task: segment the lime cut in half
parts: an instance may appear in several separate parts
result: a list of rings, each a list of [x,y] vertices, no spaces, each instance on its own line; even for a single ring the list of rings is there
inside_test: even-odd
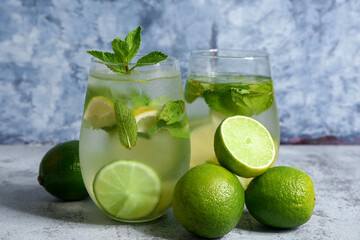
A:
[[[272,137],[267,129],[259,122],[253,118],[242,116],[233,116],[225,119],[219,126],[216,131],[214,141],[214,150],[220,164],[239,176],[246,178],[254,177],[262,174],[271,166],[275,159],[276,153],[275,144]]]
[[[84,119],[88,121],[93,128],[98,129],[103,128],[115,126],[116,122],[114,107],[114,103],[109,99],[105,97],[101,96],[96,96],[91,99],[84,114]]]
[[[118,160],[111,162],[100,169],[96,175],[93,184],[93,189],[96,200],[103,210],[113,218],[121,220],[135,221],[151,214],[158,204],[161,190],[161,182],[158,176],[154,170],[145,164],[137,161],[123,160]]]

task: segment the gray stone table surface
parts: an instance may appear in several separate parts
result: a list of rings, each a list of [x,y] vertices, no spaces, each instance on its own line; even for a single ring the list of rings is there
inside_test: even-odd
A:
[[[105,216],[89,199],[75,202],[66,202],[60,201],[48,194],[37,182],[38,167],[43,155],[51,147],[47,146],[7,146],[1,145],[0,150],[0,239],[112,239],[199,239],[183,229],[174,216],[171,209],[162,217],[151,222],[138,224],[127,224],[114,221]],[[262,225],[252,218],[246,210],[236,228],[221,239],[360,239],[360,146],[281,146],[277,165],[288,165],[300,168],[310,175],[314,181],[316,193],[316,204],[312,218],[305,224],[295,229],[285,230],[272,229]]]

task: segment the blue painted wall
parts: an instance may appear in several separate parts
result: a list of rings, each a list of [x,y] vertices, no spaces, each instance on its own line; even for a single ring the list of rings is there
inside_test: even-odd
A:
[[[186,73],[189,51],[193,49],[224,48],[235,48],[267,51],[271,54],[272,68],[277,97],[283,143],[360,143],[360,0],[301,1],[291,0],[254,1],[208,0],[161,1],[129,0],[96,1],[54,0],[1,0],[0,8],[0,144],[53,143],[78,138],[90,58],[86,51],[92,49],[110,50],[110,41],[117,36],[124,36],[139,25],[143,27],[142,53],[159,50],[180,58],[184,78]]]

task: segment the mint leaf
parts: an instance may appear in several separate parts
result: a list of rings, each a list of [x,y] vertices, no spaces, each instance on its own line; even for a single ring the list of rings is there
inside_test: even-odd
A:
[[[115,65],[106,64],[107,67],[111,70],[115,72],[115,73],[122,74],[126,73],[126,68],[125,66]]]
[[[134,68],[146,65],[151,65],[155,64],[164,60],[168,57],[167,55],[158,51],[154,51],[144,56],[137,61],[136,65],[131,68],[130,71],[131,72]]]
[[[185,105],[184,101],[180,100],[176,100],[174,101],[170,101],[165,104],[162,109],[159,115],[159,119],[164,120],[168,125],[177,122],[182,115],[183,115],[185,107]]]
[[[235,107],[229,105],[233,103],[231,99],[231,97],[230,92],[223,93],[209,90],[207,90],[203,92],[203,96],[205,101],[209,107],[210,108],[218,112],[229,116],[234,115],[236,114],[232,114],[232,109]],[[228,100],[229,98],[229,104],[226,104]]]
[[[191,103],[201,96],[204,90],[202,84],[198,82],[187,79],[186,82],[184,96],[185,96],[185,100],[189,103]]]
[[[112,48],[116,55],[121,59],[121,63],[126,63],[127,57],[127,46],[125,44],[124,40],[123,40],[120,38],[114,38],[112,42]]]
[[[105,52],[97,51],[86,51],[91,55],[105,62],[110,63],[115,63],[115,65],[108,64],[106,66],[113,71],[119,74],[123,74],[125,73],[130,74],[132,70],[136,67],[142,66],[146,64],[155,64],[167,58],[167,55],[157,51],[152,52],[139,59],[135,66],[129,69],[129,64],[131,60],[135,57],[140,47],[141,39],[141,32],[142,28],[139,26],[128,34],[124,40],[120,38],[115,38],[111,43],[112,48],[114,53]],[[116,64],[122,63],[124,65],[116,65]]]
[[[133,57],[135,57],[140,47],[141,39],[141,31],[142,29],[140,25],[138,28],[129,33],[127,37],[125,38],[125,42],[128,49],[127,59],[129,63]]]
[[[244,102],[242,98],[242,95],[238,95],[237,89],[235,88],[233,89],[229,89],[226,91],[220,92],[212,91],[208,90],[203,93],[204,98],[209,107],[214,110],[218,112],[228,116],[237,115],[249,116],[253,115],[253,113],[249,107]]]
[[[121,61],[121,60],[118,55],[115,54],[110,52],[92,51],[87,51],[87,53],[88,53],[104,62],[113,63],[120,63]]]
[[[247,116],[258,115],[270,108],[273,102],[273,90],[271,82],[262,82],[264,83],[250,84],[246,85],[230,86],[226,89],[221,88],[221,89],[210,90],[204,91],[203,96],[206,102],[210,108],[221,113],[229,116],[236,115],[242,115]]]
[[[159,121],[152,126],[149,131],[150,135],[154,134],[162,130],[168,130],[171,136],[178,138],[189,138],[188,120],[186,115],[184,115],[184,111],[185,105],[184,101],[180,100],[174,100],[172,101],[168,101],[162,108],[159,115]],[[182,115],[183,117],[179,122]]]
[[[122,61],[121,56],[118,55],[114,53],[109,52],[93,51],[88,51],[86,52],[106,63],[122,63]],[[113,71],[117,73],[123,73],[126,71],[124,66],[116,65],[106,64],[107,67]]]
[[[152,135],[160,131],[164,130],[168,130],[171,136],[177,138],[183,138],[188,139],[190,138],[190,134],[188,126],[188,119],[186,115],[182,118],[182,120],[169,125],[163,120],[160,120],[150,128],[149,133],[149,135]]]
[[[137,65],[141,66],[141,64],[145,64],[150,63],[155,64],[166,59],[168,56],[165,54],[161,52],[157,51],[154,51],[144,56],[137,61]]]
[[[122,145],[127,148],[130,149],[135,146],[137,138],[137,127],[136,120],[130,109],[124,104],[122,103],[118,100],[116,100],[114,105],[115,113],[117,124],[119,139]]]
[[[263,83],[255,85],[253,85],[254,87],[247,93],[243,93],[242,95],[242,99],[245,104],[252,110],[254,114],[258,115],[270,108],[273,103],[274,98],[272,82],[266,82],[268,83]]]

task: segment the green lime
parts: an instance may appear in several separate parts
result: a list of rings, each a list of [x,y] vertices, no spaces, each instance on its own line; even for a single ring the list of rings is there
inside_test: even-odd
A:
[[[246,203],[247,208],[252,216],[260,222],[271,227],[282,228],[291,228],[296,227],[305,223],[309,220],[312,215],[315,204],[315,192],[312,180],[307,174],[297,168],[281,166],[282,167],[277,167],[271,168],[263,174],[257,177],[251,181],[245,193]]]
[[[57,145],[49,150],[45,155],[40,163],[38,181],[49,193],[58,198],[68,201],[80,200],[86,198],[88,194],[83,181],[80,168],[79,159],[79,141],[69,141]]]
[[[265,172],[271,166],[275,159],[276,153],[275,144],[272,137],[266,128],[259,122],[253,118],[242,116],[233,116],[225,119],[219,126],[216,131],[214,139],[214,150],[220,164],[239,176],[246,178],[255,177]]]
[[[202,164],[190,169],[178,182],[175,187],[173,201],[173,210],[176,217],[183,227],[192,233],[201,237],[212,238],[220,237],[228,233],[236,226],[240,219],[244,208],[244,190],[235,175],[219,165],[211,164]]]
[[[103,96],[96,96],[91,99],[87,106],[86,110],[84,114],[84,119],[88,121],[93,128],[98,129],[105,128],[109,128],[115,125],[116,123],[114,104],[111,100]]]
[[[140,162],[127,160],[117,160],[107,164],[99,170],[95,177],[93,184],[93,190],[97,201],[104,211],[114,218],[128,220],[134,220],[150,215],[157,205],[158,205],[161,191],[161,182],[158,176],[154,170],[145,164]]]

